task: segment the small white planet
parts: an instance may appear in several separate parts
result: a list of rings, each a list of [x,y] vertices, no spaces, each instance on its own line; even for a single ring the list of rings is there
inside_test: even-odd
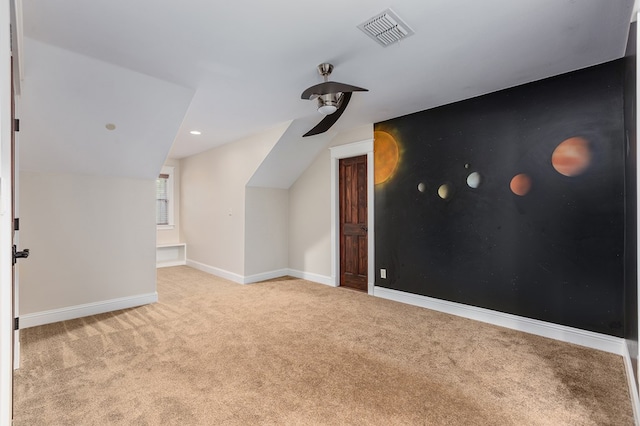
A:
[[[467,180],[467,185],[471,188],[476,189],[478,188],[481,182],[481,177],[479,173],[477,172],[473,172],[468,175],[466,182]]]

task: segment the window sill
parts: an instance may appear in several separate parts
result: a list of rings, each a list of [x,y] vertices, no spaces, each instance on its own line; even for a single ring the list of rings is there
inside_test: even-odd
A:
[[[157,225],[157,230],[172,230],[174,229],[174,225]]]

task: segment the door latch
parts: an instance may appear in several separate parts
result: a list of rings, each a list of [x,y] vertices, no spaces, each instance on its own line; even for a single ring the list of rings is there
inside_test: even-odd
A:
[[[18,258],[28,258],[30,251],[29,249],[25,249],[22,251],[17,251],[16,245],[13,245],[13,264],[14,266]]]

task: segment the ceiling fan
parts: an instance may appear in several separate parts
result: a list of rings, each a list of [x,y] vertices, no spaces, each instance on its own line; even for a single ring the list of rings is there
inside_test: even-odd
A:
[[[351,85],[327,80],[333,69],[333,65],[328,63],[323,63],[317,66],[319,74],[324,77],[324,82],[315,85],[308,88],[302,93],[301,98],[307,100],[318,99],[318,111],[326,116],[323,120],[303,136],[304,137],[315,135],[325,132],[338,120],[346,108],[351,98],[352,92],[369,90]]]

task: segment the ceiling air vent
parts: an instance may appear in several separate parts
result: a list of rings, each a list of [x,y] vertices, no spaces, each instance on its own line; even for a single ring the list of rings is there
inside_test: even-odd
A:
[[[390,9],[386,10],[358,26],[362,31],[377,42],[384,47],[388,46],[414,34],[414,31]]]

